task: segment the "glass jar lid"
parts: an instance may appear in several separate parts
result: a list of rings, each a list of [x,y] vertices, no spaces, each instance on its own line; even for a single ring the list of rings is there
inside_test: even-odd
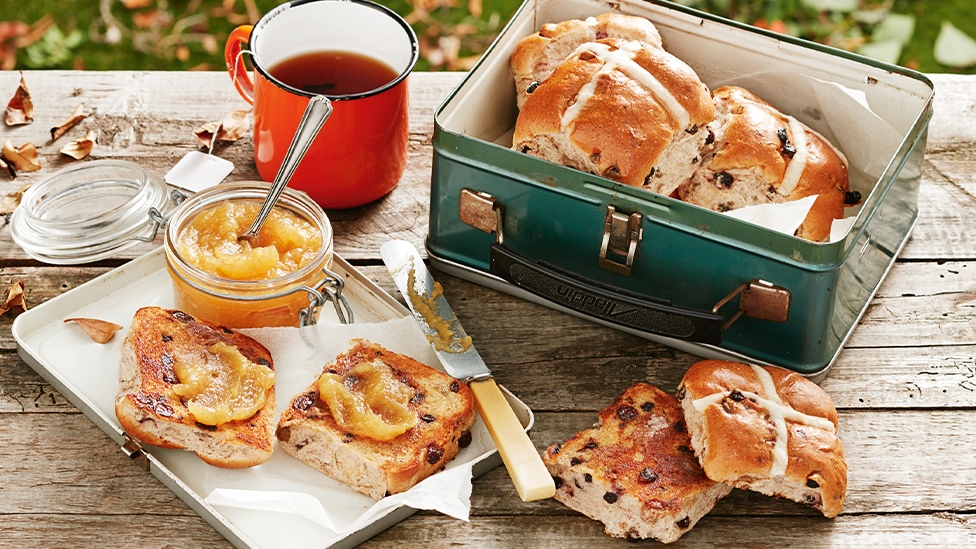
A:
[[[62,264],[79,264],[103,259],[143,241],[153,241],[158,225],[149,213],[164,214],[171,201],[164,181],[135,163],[122,160],[96,160],[60,170],[27,190],[11,219],[12,238],[30,256],[45,263]]]

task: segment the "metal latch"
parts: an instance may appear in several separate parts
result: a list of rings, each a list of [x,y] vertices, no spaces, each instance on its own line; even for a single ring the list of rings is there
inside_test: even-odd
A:
[[[462,189],[459,198],[459,216],[462,222],[490,234],[495,231],[498,244],[503,244],[502,219],[503,208],[496,198],[487,193],[472,191],[468,189]]]
[[[126,442],[121,447],[121,449],[125,455],[134,461],[143,469],[148,472],[150,471],[150,465],[148,457],[140,442],[132,438],[129,434],[124,434],[123,436]]]
[[[755,279],[740,286],[713,307],[712,312],[715,313],[736,295],[741,293],[739,304],[739,310],[730,320],[726,322],[724,328],[726,329],[734,322],[744,314],[752,318],[781,323],[787,321],[791,297],[791,292],[787,289],[759,279]]]
[[[603,268],[626,276],[630,275],[633,264],[642,235],[641,221],[643,217],[638,213],[633,213],[628,216],[617,212],[614,206],[608,204],[608,209],[599,257],[599,265]],[[622,263],[608,258],[608,254],[612,254],[624,259]]]

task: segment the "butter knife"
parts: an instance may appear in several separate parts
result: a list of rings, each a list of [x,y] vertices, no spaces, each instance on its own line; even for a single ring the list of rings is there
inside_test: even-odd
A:
[[[472,344],[424,263],[420,254],[412,244],[398,239],[382,244],[380,254],[397,286],[435,351],[447,373],[468,384],[472,391],[476,408],[492,437],[520,497],[524,501],[533,501],[552,497],[555,492],[554,482],[527,434],[496,383],[489,369]]]

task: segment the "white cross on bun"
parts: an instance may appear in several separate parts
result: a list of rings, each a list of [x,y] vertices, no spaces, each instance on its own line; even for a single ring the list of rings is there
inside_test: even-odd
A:
[[[842,445],[837,436],[837,412],[828,395],[816,384],[793,372],[781,368],[756,366],[721,360],[707,360],[694,364],[684,376],[678,390],[693,448],[708,478],[735,486],[797,501],[819,510],[827,517],[836,517],[841,510],[846,493],[847,471]]]

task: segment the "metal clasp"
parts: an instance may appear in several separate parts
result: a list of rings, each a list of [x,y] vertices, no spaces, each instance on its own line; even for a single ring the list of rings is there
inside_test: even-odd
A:
[[[299,328],[316,324],[318,309],[328,301],[332,301],[338,317],[341,324],[350,324],[354,322],[353,311],[348,301],[342,292],[344,288],[344,280],[342,276],[323,267],[322,272],[327,276],[312,290],[303,287],[309,294],[309,307],[299,310]]]
[[[792,293],[787,289],[759,279],[754,279],[741,285],[713,307],[712,312],[715,313],[736,295],[741,293],[739,304],[739,310],[724,326],[725,330],[744,314],[752,318],[781,323],[787,321]]]
[[[472,191],[468,189],[462,189],[459,198],[459,216],[462,222],[490,234],[495,232],[498,244],[502,246],[504,238],[502,229],[504,208],[493,196],[487,193]]]
[[[169,220],[169,216],[166,216],[155,207],[151,207],[148,212],[151,224],[149,233],[145,236],[133,236],[128,240],[136,240],[144,242],[153,242],[160,228],[165,227]],[[188,196],[177,189],[172,189],[170,193],[170,198],[175,207],[180,205]]]
[[[637,254],[638,244],[642,237],[641,214],[636,212],[628,216],[617,212],[613,205],[608,205],[608,209],[599,257],[599,265],[603,268],[626,276],[630,275],[634,260]],[[616,255],[623,259],[623,263],[608,258],[608,253]]]
[[[148,472],[150,471],[150,465],[148,457],[140,442],[134,439],[129,434],[122,434],[126,442],[121,447],[121,449],[124,454],[135,462],[144,470]]]

